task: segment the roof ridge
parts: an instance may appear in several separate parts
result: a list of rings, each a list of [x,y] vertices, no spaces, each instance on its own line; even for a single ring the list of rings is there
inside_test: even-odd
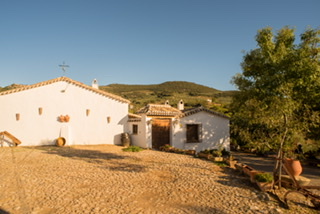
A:
[[[153,106],[158,107],[156,106],[163,107],[173,107],[171,105],[165,104],[148,104],[148,106]]]
[[[54,83],[58,82],[63,81],[70,83],[82,88],[92,91],[105,96],[122,102],[129,103],[130,103],[130,101],[117,95],[112,94],[99,89],[96,89],[85,84],[67,77],[62,76],[57,78],[45,81],[44,81],[30,85],[27,85],[23,87],[22,87],[1,92],[0,91],[0,96],[27,90],[35,88],[40,87]]]
[[[181,118],[182,117],[188,116],[199,112],[204,111],[221,117],[229,119],[231,118],[221,113],[213,111],[202,106],[198,107],[197,107],[185,110],[184,112],[177,116]]]

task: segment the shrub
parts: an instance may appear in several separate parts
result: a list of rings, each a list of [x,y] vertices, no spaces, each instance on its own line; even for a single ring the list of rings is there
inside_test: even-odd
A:
[[[223,148],[221,152],[222,154],[222,156],[230,156],[230,152],[228,151],[224,148]]]
[[[215,165],[222,167],[227,167],[228,165],[226,162],[222,161],[217,161],[219,162],[214,162]]]
[[[130,146],[126,148],[121,149],[124,151],[127,152],[139,152],[143,150],[141,147],[135,146]]]
[[[269,182],[273,181],[273,175],[272,175],[269,173],[260,173],[255,175],[255,180],[259,182]]]
[[[211,153],[214,157],[221,157],[222,156],[222,152],[219,150],[212,150]]]

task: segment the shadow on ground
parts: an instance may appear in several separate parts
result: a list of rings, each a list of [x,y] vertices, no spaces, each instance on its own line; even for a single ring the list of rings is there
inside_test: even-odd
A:
[[[32,149],[40,150],[47,154],[56,155],[67,158],[84,161],[88,163],[94,164],[101,168],[110,170],[114,171],[137,172],[144,172],[146,167],[136,163],[131,163],[140,161],[130,156],[97,150],[93,150],[73,147],[67,147],[45,146],[37,146]]]
[[[9,212],[1,208],[0,209],[0,214],[11,214]]]
[[[185,205],[181,206],[182,210],[186,211],[186,213],[194,213],[211,214],[226,214],[226,212],[221,209],[205,206],[192,206]]]

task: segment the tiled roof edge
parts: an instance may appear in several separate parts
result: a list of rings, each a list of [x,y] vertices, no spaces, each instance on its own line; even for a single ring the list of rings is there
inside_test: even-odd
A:
[[[182,114],[178,115],[179,118],[185,117],[196,113],[204,111],[208,113],[212,114],[228,119],[229,119],[231,118],[221,113],[216,112],[205,108],[201,106],[202,107],[194,108],[189,110],[185,110]]]
[[[99,94],[118,101],[125,103],[130,103],[130,101],[121,97],[117,95],[112,94],[98,89],[96,89],[83,83],[73,80],[67,77],[60,77],[54,79],[45,81],[38,83],[14,89],[2,92],[0,92],[0,96],[10,94],[35,88],[52,84],[58,82],[63,81],[68,83],[73,84],[77,86],[88,90]]]

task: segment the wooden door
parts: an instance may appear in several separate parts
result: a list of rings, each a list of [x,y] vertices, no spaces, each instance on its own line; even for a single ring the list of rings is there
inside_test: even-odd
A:
[[[170,144],[170,128],[171,120],[169,119],[153,119],[152,122],[152,148],[157,149],[158,149],[166,144]]]

